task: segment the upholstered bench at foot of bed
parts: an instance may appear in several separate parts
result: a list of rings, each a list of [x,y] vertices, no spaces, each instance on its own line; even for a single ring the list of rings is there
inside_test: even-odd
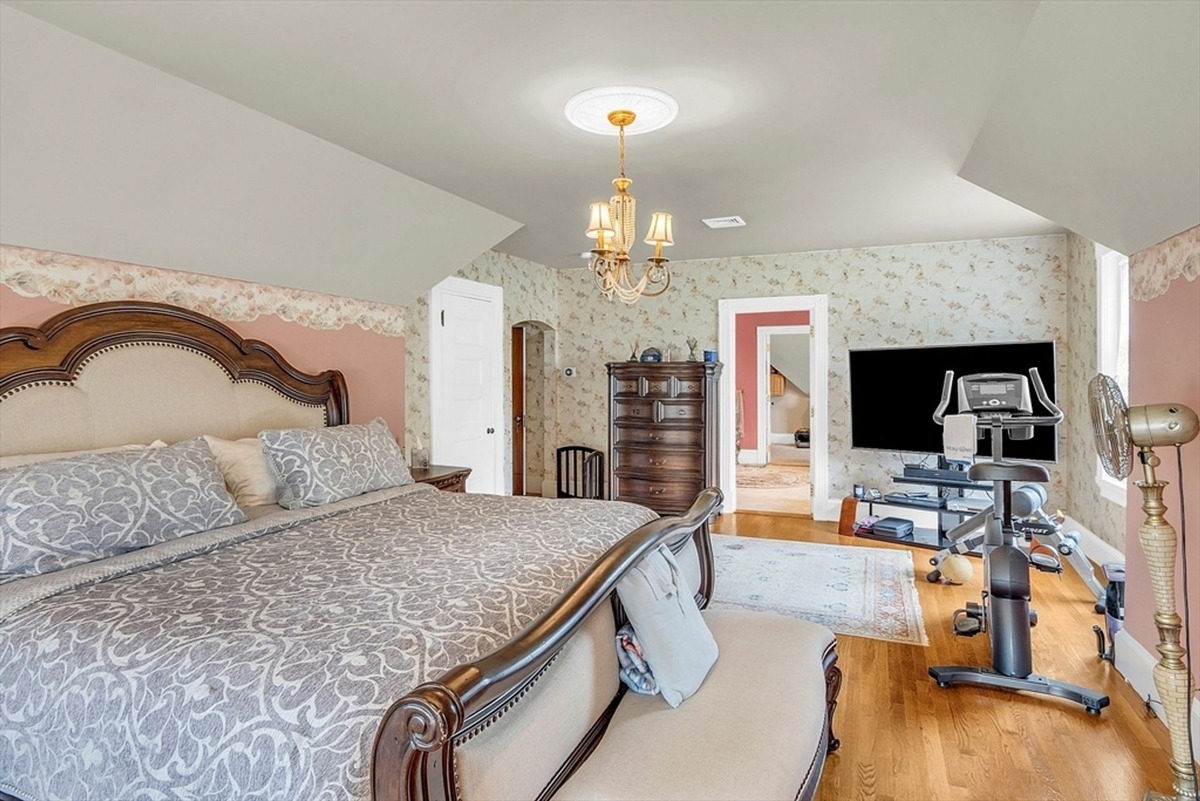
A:
[[[700,690],[675,710],[667,706],[660,697],[626,693],[596,749],[554,797],[555,801],[700,801],[704,799],[752,800],[809,798],[814,793],[827,750],[837,746],[828,744],[826,654],[831,655],[835,636],[824,626],[763,612],[711,610],[703,614],[720,648],[720,656]],[[840,685],[840,675],[832,677],[832,692]]]

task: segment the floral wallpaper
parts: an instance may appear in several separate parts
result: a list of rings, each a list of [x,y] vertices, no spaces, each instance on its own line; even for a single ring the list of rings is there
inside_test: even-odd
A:
[[[601,299],[587,270],[557,270],[495,252],[485,253],[459,272],[458,276],[504,286],[506,325],[531,320],[546,323],[546,356],[555,402],[547,411],[546,477],[553,477],[552,453],[559,444],[580,444],[607,449],[607,364],[652,345],[685,356],[688,336],[699,340],[698,350],[716,348],[718,299],[825,293],[829,298],[830,351],[829,446],[830,496],[839,498],[857,482],[884,488],[902,467],[901,455],[852,450],[849,445],[848,349],[852,348],[961,342],[1054,339],[1059,345],[1058,394],[1068,418],[1061,428],[1060,463],[1051,466],[1050,503],[1075,517],[1117,548],[1124,548],[1119,511],[1099,498],[1092,478],[1091,439],[1085,389],[1094,369],[1095,278],[1091,243],[1072,234],[798,253],[672,263],[674,280],[667,294],[629,306]],[[428,438],[427,338],[428,312],[424,298],[407,309],[409,431]],[[566,379],[560,367],[573,366],[576,375]],[[506,407],[511,403],[506,375]]]
[[[1064,264],[1066,236],[1054,236],[853,249],[673,263],[673,284],[667,294],[628,307],[599,299],[586,271],[564,271],[559,274],[559,321],[560,363],[573,363],[578,372],[569,392],[559,391],[559,440],[606,448],[605,362],[627,358],[632,345],[684,348],[687,336],[699,338],[701,348],[716,347],[718,299],[807,294],[828,294],[830,319],[829,448],[830,496],[847,495],[855,482],[885,488],[902,466],[901,456],[849,448],[848,348],[980,341],[1067,338],[1067,279]],[[1056,503],[1066,504],[1062,464],[1050,468],[1054,480],[1048,490]]]
[[[116,300],[142,300],[173,304],[225,321],[251,321],[263,315],[273,315],[311,329],[334,330],[351,324],[391,338],[404,335],[404,309],[398,306],[204,275],[0,244],[0,283],[25,297],[43,297],[69,306]]]
[[[1195,226],[1159,244],[1131,255],[1129,259],[1131,295],[1134,300],[1143,301],[1150,300],[1166,293],[1171,282],[1181,276],[1192,282],[1200,276],[1200,226]]]
[[[1104,498],[1095,480],[1096,462],[1087,393],[1088,385],[1097,370],[1097,297],[1095,244],[1074,234],[1068,234],[1064,261],[1067,293],[1067,336],[1058,346],[1060,391],[1058,401],[1066,416],[1060,428],[1060,458],[1067,499],[1052,499],[1069,514],[1110,545],[1125,552],[1125,508]]]

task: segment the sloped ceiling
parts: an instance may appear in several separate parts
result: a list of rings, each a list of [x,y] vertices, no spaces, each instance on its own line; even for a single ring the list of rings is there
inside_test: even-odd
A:
[[[1200,223],[1200,2],[1057,2],[1041,3],[1009,68],[1005,80],[959,175],[1119,252],[1131,254]]]
[[[629,140],[628,169],[644,223],[652,209],[674,212],[676,245],[667,254],[674,260],[1050,233],[1070,228],[1119,250],[1133,249],[1200,222],[1196,77],[1195,2],[940,2],[592,2],[568,0],[421,2],[102,2],[10,0],[9,5],[496,214],[516,227],[495,249],[555,267],[580,267],[586,203],[610,194],[616,159],[614,139],[582,133],[565,122],[562,104],[577,91],[603,83],[648,84],[675,94],[682,108],[671,127]],[[375,220],[357,235],[423,246],[436,238],[403,224],[394,238]],[[699,218],[733,214],[747,218],[746,228],[711,232]],[[1093,124],[1099,114],[1139,116],[1111,128]],[[472,223],[437,242],[476,241]],[[393,273],[377,267],[366,284],[395,282]],[[1098,64],[1093,49],[1112,59]]]
[[[771,365],[789,380],[807,394],[809,380],[808,335],[773,334],[771,338]]]
[[[520,227],[512,220],[200,88],[6,7],[0,8],[0,241],[8,244],[156,266],[403,305]]]

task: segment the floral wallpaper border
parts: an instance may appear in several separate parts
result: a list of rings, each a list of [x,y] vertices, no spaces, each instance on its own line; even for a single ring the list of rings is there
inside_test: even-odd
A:
[[[1192,282],[1200,276],[1200,226],[1195,226],[1163,242],[1132,255],[1129,260],[1131,296],[1136,301],[1149,301],[1166,293],[1171,282],[1181,276]]]
[[[144,300],[171,304],[227,321],[251,321],[263,315],[271,315],[314,330],[338,330],[350,324],[387,337],[401,338],[405,333],[405,307],[155,267],[151,267],[0,244],[0,283],[25,297],[42,297],[69,306],[116,300]]]

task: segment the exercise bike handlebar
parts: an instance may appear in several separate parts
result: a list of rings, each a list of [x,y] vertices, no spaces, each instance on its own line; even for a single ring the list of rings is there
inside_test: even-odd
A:
[[[1049,397],[1037,368],[1033,366],[1029,372],[1034,392],[1041,405],[1050,412],[1050,416],[1026,417],[1020,419],[1026,424],[1035,425],[1060,424],[1064,418],[1064,412]]]
[[[1033,391],[1041,405],[1051,413],[1047,416],[1012,416],[997,420],[994,415],[988,419],[992,424],[998,423],[1004,428],[1016,428],[1040,425],[1058,425],[1064,418],[1064,412],[1049,397],[1037,367],[1032,367],[1029,371]],[[945,412],[949,404],[954,384],[954,372],[948,369],[945,374],[941,398],[932,419],[939,425],[944,425]]]
[[[945,374],[941,398],[939,403],[933,415],[933,420],[939,425],[944,425],[945,412],[949,404],[953,388],[954,380],[954,372],[948,369]]]

